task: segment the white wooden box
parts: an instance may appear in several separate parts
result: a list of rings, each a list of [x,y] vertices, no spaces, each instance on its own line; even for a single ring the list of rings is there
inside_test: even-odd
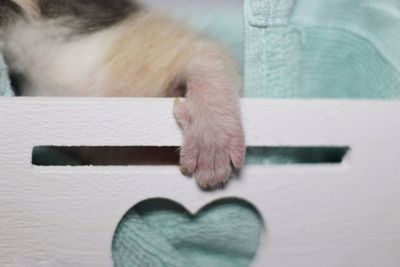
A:
[[[257,207],[265,221],[267,230],[253,266],[264,267],[311,266],[375,266],[400,267],[400,135],[400,102],[350,101],[243,100],[242,105],[248,146],[348,146],[350,151],[342,164],[262,166],[248,166],[243,170],[241,179],[233,180],[225,190],[210,192],[201,192],[193,181],[181,175],[177,166],[125,167],[38,167],[31,164],[32,148],[39,145],[72,146],[180,146],[181,134],[172,115],[173,99],[58,99],[4,98],[0,103],[0,266],[112,266],[111,245],[114,232],[123,215],[135,204],[148,198],[161,197],[175,200],[194,212],[211,201],[225,197],[236,197],[245,199]]]

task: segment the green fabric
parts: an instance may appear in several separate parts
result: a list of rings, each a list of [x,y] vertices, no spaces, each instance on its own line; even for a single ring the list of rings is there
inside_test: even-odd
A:
[[[246,19],[245,23],[246,43],[246,96],[251,97],[284,98],[348,98],[381,99],[398,98],[400,94],[400,8],[398,0],[336,0],[332,1],[320,0],[316,1],[302,0],[293,1],[289,0],[251,0],[246,2]]]
[[[155,199],[143,202],[131,210],[123,219],[117,229],[113,244],[113,254],[115,265],[120,266],[156,267],[160,266],[171,267],[220,267],[224,266],[235,267],[242,267],[249,266],[254,257],[258,247],[263,228],[262,219],[254,208],[242,200],[221,200],[202,209],[197,215],[193,216],[186,211],[183,207],[173,202],[166,200]]]
[[[12,96],[14,95],[12,90],[11,87],[10,82],[8,78],[8,70],[3,57],[1,53],[0,54],[0,96]]]

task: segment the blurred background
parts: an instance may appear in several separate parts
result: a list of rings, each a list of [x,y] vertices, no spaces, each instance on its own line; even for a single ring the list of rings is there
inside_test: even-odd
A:
[[[207,7],[217,6],[230,7],[236,7],[240,8],[243,4],[243,0],[141,0],[141,2],[161,7],[173,8],[177,6],[196,7],[202,7],[200,6]]]
[[[163,12],[170,14],[176,17],[191,26],[195,29],[210,36],[211,38],[220,42],[228,48],[243,68],[244,55],[243,34],[243,0],[140,0],[143,4],[148,5]]]

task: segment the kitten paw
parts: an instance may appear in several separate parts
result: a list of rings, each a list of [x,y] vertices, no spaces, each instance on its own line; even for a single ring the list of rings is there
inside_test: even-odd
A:
[[[197,109],[194,105],[190,105],[187,101],[176,100],[174,107],[174,114],[183,131],[184,142],[180,152],[180,162],[182,172],[186,175],[193,175],[201,188],[206,189],[212,189],[221,187],[227,183],[234,170],[238,170],[243,166],[245,155],[245,146],[244,135],[240,117],[238,110],[211,112]]]

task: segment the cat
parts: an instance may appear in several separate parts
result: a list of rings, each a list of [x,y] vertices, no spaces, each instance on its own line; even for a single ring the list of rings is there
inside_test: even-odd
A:
[[[180,163],[183,174],[194,175],[197,182],[202,188],[211,189],[225,184],[235,170],[240,169],[243,164],[245,156],[244,133],[241,120],[239,101],[242,83],[237,65],[225,48],[169,17],[158,13],[140,3],[128,0],[0,0],[0,46],[10,70],[14,87],[20,96],[74,96],[78,97],[91,96],[118,97],[176,97],[173,112],[183,132],[184,141],[180,153]]]

